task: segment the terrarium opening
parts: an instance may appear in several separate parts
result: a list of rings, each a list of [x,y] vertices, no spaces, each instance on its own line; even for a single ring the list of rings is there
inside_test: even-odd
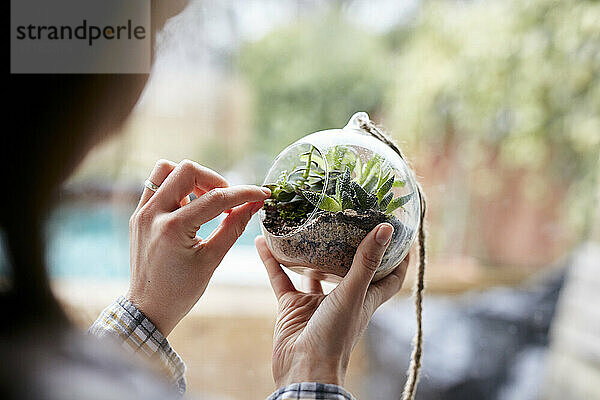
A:
[[[329,169],[327,161],[318,148],[309,143],[302,143],[296,142],[285,149],[277,157],[267,174],[263,185],[269,188],[272,193],[271,198],[266,201],[260,215],[264,227],[271,234],[277,236],[284,236],[292,234],[306,224],[319,210],[314,204],[320,204],[324,196],[326,187],[329,183]],[[307,201],[308,196],[312,201]]]

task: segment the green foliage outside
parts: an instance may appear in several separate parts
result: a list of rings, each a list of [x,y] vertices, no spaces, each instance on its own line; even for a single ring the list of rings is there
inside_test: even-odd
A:
[[[458,144],[466,169],[483,168],[482,154],[489,149],[498,154],[502,165],[531,172],[530,187],[544,188],[539,180],[550,179],[568,187],[571,220],[585,230],[594,206],[593,196],[597,182],[600,141],[600,3],[589,1],[571,1],[537,0],[525,2],[513,0],[477,2],[459,6],[452,2],[427,2],[409,39],[404,42],[397,63],[394,88],[386,102],[394,131],[409,132],[414,135],[405,139],[442,143],[451,135]],[[537,201],[554,194],[538,191]]]
[[[504,170],[522,171],[527,177],[525,190],[538,202],[554,195],[550,188],[558,186],[566,189],[565,212],[572,226],[584,236],[594,222],[595,194],[598,181],[600,142],[600,3],[591,1],[546,0],[480,2],[425,1],[411,26],[400,28],[391,34],[379,35],[357,26],[334,12],[317,21],[304,20],[274,32],[242,49],[239,67],[255,95],[255,131],[258,150],[274,156],[287,145],[305,134],[326,128],[341,127],[355,111],[368,111],[400,139],[409,154],[439,150],[450,143],[460,155],[461,162],[467,171],[487,170],[488,184],[502,180]],[[485,167],[487,156],[492,156],[501,169]]]
[[[257,150],[268,153],[273,157],[286,146],[304,135],[319,130],[343,127],[354,112],[360,110],[373,113],[381,108],[385,90],[391,82],[390,66],[391,54],[385,43],[377,36],[355,26],[333,12],[322,18],[302,21],[273,32],[258,42],[249,44],[242,49],[239,61],[240,69],[247,80],[255,97],[254,109]]]

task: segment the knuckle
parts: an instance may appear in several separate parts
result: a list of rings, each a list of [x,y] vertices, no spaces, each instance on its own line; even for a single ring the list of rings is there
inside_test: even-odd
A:
[[[193,171],[196,167],[196,163],[188,159],[185,159],[181,161],[179,165],[182,171],[189,172]]]
[[[231,219],[228,227],[234,236],[236,240],[244,233],[246,227],[249,220],[249,215],[245,214],[237,215]]]
[[[130,231],[138,231],[149,225],[152,221],[152,216],[147,207],[142,207],[131,215],[129,219],[129,227]]]
[[[137,212],[134,212],[130,217],[128,223],[129,229],[131,230],[136,226],[137,220]]]
[[[239,224],[235,224],[233,228],[233,232],[234,234],[236,239],[239,238],[240,238],[244,231],[244,227]]]
[[[247,200],[245,201],[250,201],[259,197],[262,193],[259,188],[256,187],[251,185],[241,185],[234,189],[236,189],[235,195],[241,200],[242,199]]]
[[[367,314],[367,315],[371,316],[377,308],[378,307],[380,302],[378,298],[377,300],[375,297],[379,297],[379,293],[376,291],[367,295],[364,302],[363,306]]]
[[[155,167],[155,169],[157,172],[161,172],[167,170],[171,168],[171,164],[168,160],[164,159],[160,159],[156,162]]]
[[[168,160],[164,159],[158,159],[155,164],[155,167],[158,168],[165,167],[163,166],[169,165],[169,164]]]
[[[161,231],[164,233],[172,233],[178,230],[180,226],[180,219],[173,215],[170,215],[166,218],[164,218],[161,224]]]
[[[403,285],[404,279],[399,276],[395,274],[391,274],[389,279],[391,280],[392,294],[395,294],[400,291]]]
[[[166,218],[158,217],[149,222],[149,231],[151,231],[153,236],[158,235],[159,237],[164,235],[168,233],[169,226],[168,225]]]
[[[134,224],[137,225],[143,225],[149,222],[152,218],[151,213],[149,208],[146,204],[144,207],[140,208],[137,212],[132,215],[131,219],[132,219]]]
[[[131,233],[137,232],[141,232],[147,230],[151,225],[153,221],[154,216],[147,204],[144,206],[134,212],[129,219],[129,229]]]
[[[239,238],[244,233],[247,222],[246,218],[245,218],[236,222],[233,226],[233,230],[236,238]]]
[[[153,228],[152,230],[156,232],[157,235],[158,233],[158,237],[168,237],[170,233],[169,229],[169,225],[166,221],[162,220],[158,221],[155,221],[155,223],[153,223]]]
[[[359,257],[360,262],[363,266],[364,267],[370,271],[376,271],[379,266],[380,262],[380,258],[375,252],[371,251],[364,251],[360,253],[360,259]]]
[[[221,188],[215,188],[213,189],[212,189],[207,193],[209,202],[212,202],[220,204],[225,203],[227,199],[227,195],[226,191]]]

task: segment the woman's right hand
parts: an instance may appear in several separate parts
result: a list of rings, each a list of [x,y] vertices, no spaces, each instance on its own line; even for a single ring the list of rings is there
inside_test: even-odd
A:
[[[143,192],[139,203],[130,220],[130,258],[131,276],[127,298],[148,317],[165,337],[189,311],[203,294],[214,271],[230,248],[242,233],[253,214],[259,210],[270,195],[269,189],[249,185],[229,186],[224,178],[215,172],[192,161],[184,160],[178,164],[165,160],[159,160],[148,179],[160,187],[154,192],[147,188]],[[196,233],[202,225],[224,212],[229,214],[207,238],[196,237]],[[192,192],[198,197],[190,202],[188,195]]]
[[[314,279],[310,280],[308,293],[298,291],[269,250],[265,238],[261,236],[256,239],[256,247],[268,273],[272,287],[278,300],[279,310],[275,329],[272,368],[275,382],[278,387],[301,382],[316,382],[343,385],[351,351],[364,331],[371,317],[377,308],[399,291],[403,283],[408,263],[408,257],[388,276],[377,282],[370,284],[391,239],[393,228],[390,224],[385,223],[378,226],[366,236],[358,248],[351,268],[339,285],[327,295],[324,294],[320,282]]]

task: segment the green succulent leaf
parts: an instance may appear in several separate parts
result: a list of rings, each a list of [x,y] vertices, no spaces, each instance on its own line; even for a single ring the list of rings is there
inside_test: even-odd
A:
[[[342,208],[340,204],[334,199],[327,195],[324,195],[324,196],[320,203],[317,207],[322,210],[333,212],[337,212],[342,210]]]
[[[270,192],[271,190],[271,196],[268,198],[270,199],[277,200],[277,197],[281,191],[281,190],[278,185],[271,183],[267,185],[263,185],[264,187],[269,188]]]
[[[355,179],[357,182],[361,182],[362,176],[362,172],[363,164],[360,158],[361,157],[357,157],[355,167],[353,170],[355,174]]]
[[[377,178],[376,174],[372,174],[366,182],[362,185],[363,187],[366,192],[372,192],[376,187],[377,181],[378,183],[378,176]]]
[[[340,146],[335,146],[331,148],[330,148],[328,152],[326,154],[326,159],[331,169],[336,169],[336,167],[343,156],[344,147]]]
[[[310,185],[310,186],[313,191],[318,192],[320,193],[324,188],[324,183],[323,181],[319,181],[319,182]]]
[[[356,198],[361,208],[365,209],[366,207],[367,209],[367,201],[368,193],[357,183],[353,181],[352,183],[351,181],[351,186],[354,192]]]
[[[330,171],[328,174],[330,178],[330,179],[334,180],[338,178],[338,177],[342,175],[342,171]]]
[[[323,158],[315,147],[300,155],[299,162],[290,172],[286,170],[282,171],[276,183],[264,185],[273,192],[269,201],[271,204],[286,203],[280,212],[288,219],[306,218],[307,213],[316,208],[326,211],[333,212],[349,209],[375,210],[390,213],[408,202],[413,194],[393,199],[392,187],[405,187],[405,181],[396,180],[391,165],[377,155],[363,162],[356,151],[351,147],[342,145],[331,148]],[[324,173],[327,165],[328,172]]]
[[[342,180],[340,175],[336,180],[335,191],[335,198],[340,204],[341,202],[342,184]]]
[[[345,191],[342,191],[341,202],[342,209],[353,209],[354,205],[353,196],[349,193]]]
[[[377,198],[375,195],[368,193],[367,196],[366,207],[364,208],[369,209],[374,209],[377,205],[378,203]]]
[[[306,190],[301,192],[303,197],[309,202],[315,206],[316,207],[318,207],[320,203],[321,198],[320,194],[315,192]]]
[[[341,189],[344,191],[348,192],[352,192],[351,185],[351,169],[347,166],[345,169],[344,173],[342,175],[339,179],[341,182]]]
[[[322,210],[333,212],[337,212],[342,210],[341,205],[333,198],[327,195],[323,195],[323,197],[321,200],[321,194],[311,191],[302,191],[302,194],[306,199],[308,201],[316,207]]]
[[[346,166],[344,172],[342,176],[342,181],[348,183],[350,182],[351,174],[351,170],[349,166]]]
[[[310,175],[310,171],[313,163],[312,160],[313,150],[314,152],[315,148],[314,146],[311,146],[311,148],[307,157],[306,165],[303,177],[305,180]]]
[[[291,192],[282,191],[278,194],[277,199],[278,201],[283,202],[288,202],[292,200],[296,195],[295,191]]]
[[[379,190],[379,187],[385,183],[390,177],[392,175],[392,171],[390,165],[387,163],[383,163],[380,168],[379,175],[378,173],[379,179],[377,187]]]
[[[379,165],[380,161],[379,156],[375,155],[374,157],[370,159],[367,163],[363,165],[363,169],[361,175],[361,179],[359,183],[364,186],[365,182],[366,182],[371,178],[372,174],[375,175],[379,168]]]
[[[391,176],[391,177],[381,184],[377,192],[377,197],[379,201],[381,201],[390,191],[393,185],[394,180],[394,176]]]
[[[386,211],[386,213],[390,214],[398,208],[402,206],[408,202],[412,197],[413,193],[409,193],[408,195],[403,196],[393,199],[388,205]]]
[[[393,198],[393,194],[392,192],[388,192],[379,202],[379,208],[380,210],[385,212],[386,211],[388,206],[392,200]]]
[[[347,146],[340,145],[332,147],[326,154],[326,159],[328,163],[331,170],[341,170],[347,166],[352,170],[354,169],[358,158],[358,154],[355,150]]]

